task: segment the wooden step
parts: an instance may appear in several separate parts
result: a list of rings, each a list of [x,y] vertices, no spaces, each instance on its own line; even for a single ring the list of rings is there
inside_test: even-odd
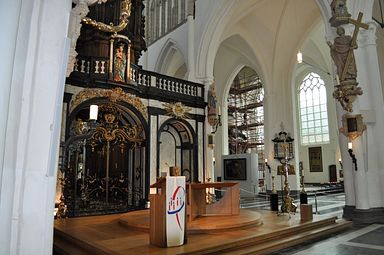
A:
[[[241,244],[237,243],[231,246],[232,248],[225,247],[221,247],[221,249],[200,251],[199,252],[189,253],[187,254],[210,254],[233,255],[243,255],[250,254],[254,255],[261,254],[268,254],[289,247],[312,240],[327,236],[330,234],[338,232],[344,230],[352,225],[352,222],[341,220],[336,223],[330,225],[326,225],[322,227],[318,227],[310,228],[304,231],[289,233],[285,236],[281,235],[281,233],[276,235],[276,238],[269,238],[256,240],[251,238],[248,243],[244,242]]]
[[[228,231],[202,234],[189,234],[187,244],[182,246],[167,248],[162,248],[150,245],[148,233],[123,227],[120,221],[121,215],[112,215],[65,219],[56,221],[55,225],[54,248],[55,255],[83,255],[88,254],[92,255],[105,254],[115,255],[136,254],[168,255],[179,254],[265,254],[304,242],[342,229],[350,222],[339,221],[334,217],[315,215],[313,221],[301,222],[298,214],[288,217],[288,215],[277,216],[274,212],[261,212],[264,225],[241,229],[233,229]]]
[[[59,254],[67,255],[65,254],[75,255],[79,254],[80,255],[90,254],[94,255],[98,255],[115,254],[114,252],[109,250],[104,247],[99,247],[94,243],[90,243],[83,239],[74,238],[66,233],[59,230],[55,229],[54,234],[54,245],[62,252]]]
[[[76,246],[62,238],[55,238],[53,248],[53,254],[56,255],[89,255],[89,252],[83,249],[82,249],[78,246]]]

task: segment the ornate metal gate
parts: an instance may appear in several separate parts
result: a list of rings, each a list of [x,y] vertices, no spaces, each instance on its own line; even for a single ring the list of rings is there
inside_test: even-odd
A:
[[[146,139],[143,124],[135,114],[125,106],[110,102],[99,104],[98,121],[83,121],[84,117],[88,112],[89,106],[84,106],[77,114],[75,119],[70,126],[70,135],[64,147],[64,188],[63,193],[69,216],[80,216],[123,212],[143,208],[146,200]]]

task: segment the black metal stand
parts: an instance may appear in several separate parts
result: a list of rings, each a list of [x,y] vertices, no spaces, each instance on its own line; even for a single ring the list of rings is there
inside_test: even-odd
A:
[[[308,204],[308,196],[306,192],[301,192],[300,195],[300,204]]]
[[[271,193],[270,196],[270,205],[271,211],[279,211],[278,206],[278,194],[276,193]]]

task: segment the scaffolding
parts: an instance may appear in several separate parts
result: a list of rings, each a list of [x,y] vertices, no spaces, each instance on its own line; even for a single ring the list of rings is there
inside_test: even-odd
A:
[[[228,126],[229,148],[230,154],[237,154],[251,152],[258,154],[259,170],[260,175],[258,179],[265,179],[264,168],[264,113],[263,109],[264,91],[262,81],[255,71],[247,67],[244,67],[235,78],[229,91],[228,102]]]

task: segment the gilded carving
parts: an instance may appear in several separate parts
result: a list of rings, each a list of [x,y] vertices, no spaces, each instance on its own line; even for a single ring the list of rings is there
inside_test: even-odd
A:
[[[184,119],[189,117],[189,113],[191,110],[191,108],[187,107],[180,102],[175,102],[177,103],[164,103],[163,106],[164,106],[167,113],[165,114],[167,115],[175,117],[177,119]]]
[[[95,28],[104,32],[117,33],[123,30],[128,24],[129,20],[128,20],[131,14],[131,1],[129,0],[123,0],[121,3],[121,7],[120,22],[119,24],[115,26],[111,23],[110,25],[104,24],[106,23],[96,21],[91,19],[87,17],[82,19],[82,22],[88,25],[95,27]]]
[[[350,114],[344,114],[342,117],[342,127],[340,127],[339,131],[351,140],[353,140],[362,135],[365,130],[366,130],[366,126],[363,122],[363,118],[361,114],[352,115]]]
[[[131,94],[124,92],[122,88],[106,89],[92,89],[86,88],[78,93],[75,97],[70,104],[70,113],[80,104],[84,102],[93,98],[108,98],[112,102],[122,101],[130,104],[140,111],[144,118],[146,119],[148,118],[147,111],[147,107],[142,103],[141,99]]]
[[[90,140],[90,145],[92,146],[92,150],[97,144],[97,142],[104,141],[118,143],[121,149],[123,149],[128,141],[133,143],[133,147],[139,146],[144,140],[143,135],[142,137],[143,131],[143,127],[139,125],[126,125],[120,128],[116,120],[116,116],[110,113],[104,115],[104,122],[102,122],[100,126],[96,127]]]

